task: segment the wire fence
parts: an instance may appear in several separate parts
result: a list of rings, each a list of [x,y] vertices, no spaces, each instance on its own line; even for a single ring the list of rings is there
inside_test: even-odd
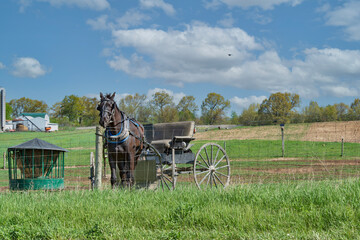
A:
[[[230,161],[231,177],[230,184],[266,183],[301,181],[305,180],[316,181],[321,180],[360,177],[360,121],[347,122],[316,123],[306,124],[291,124],[283,126],[283,131],[280,125],[248,127],[238,127],[230,129],[214,129],[198,128],[193,140],[191,149],[192,153],[183,157],[194,159],[197,152],[203,145],[213,141],[224,149]],[[95,129],[84,129],[80,130],[53,132],[49,133],[39,132],[16,132],[0,134],[0,153],[4,160],[0,162],[0,190],[9,190],[9,173],[6,153],[9,148],[33,139],[38,138],[68,150],[65,155],[64,180],[66,189],[74,190],[83,189],[91,189],[90,172],[91,153],[95,153]],[[176,165],[181,171],[176,180],[177,185],[196,184],[191,161]],[[109,163],[105,162],[102,182],[105,188],[110,188],[110,170]],[[137,171],[138,176],[147,175],[154,179],[154,174],[149,175],[149,169]],[[171,151],[169,151],[167,160],[171,160]],[[213,155],[217,155],[215,149]],[[150,166],[156,170],[155,166]]]

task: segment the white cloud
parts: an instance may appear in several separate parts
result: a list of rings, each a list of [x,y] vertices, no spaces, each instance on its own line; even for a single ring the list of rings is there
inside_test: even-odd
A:
[[[117,30],[112,31],[114,46],[113,53],[107,62],[111,68],[137,77],[151,79],[162,79],[165,83],[175,85],[180,87],[186,84],[203,82],[212,83],[222,86],[229,86],[243,89],[260,90],[270,92],[289,92],[296,93],[305,98],[312,98],[321,95],[356,96],[355,92],[360,92],[360,50],[343,50],[334,48],[316,49],[317,48],[307,49],[303,52],[303,59],[282,59],[275,50],[265,48],[266,44],[258,41],[239,28],[223,28],[211,27],[198,23],[187,26],[183,31],[147,29]],[[125,54],[128,49],[134,51],[131,55]],[[345,89],[356,89],[350,91]],[[118,54],[119,50],[123,54]]]
[[[140,3],[141,7],[146,8],[159,8],[163,10],[166,14],[172,16],[173,14],[174,16],[176,12],[172,5],[164,2],[163,0],[140,0]]]
[[[23,58],[18,58],[14,61],[12,74],[17,77],[36,78],[46,74],[47,72],[46,68],[42,65],[39,62],[39,61],[33,58],[25,57],[21,57]]]
[[[0,69],[4,69],[5,67],[5,66],[1,61],[0,63]]]
[[[88,19],[87,22],[94,30],[107,30],[118,29],[118,28],[122,29],[126,29],[130,27],[135,26],[141,25],[144,21],[148,20],[151,18],[147,15],[142,13],[135,9],[132,9],[127,11],[124,15],[112,21],[109,21],[109,19],[108,15],[102,15],[95,19]]]
[[[72,7],[73,6],[85,9],[89,9],[99,11],[105,10],[110,8],[110,3],[106,0],[35,0],[33,1],[43,2],[47,2],[53,6],[58,7],[60,7],[64,5]],[[30,2],[32,1],[24,0],[20,0],[23,2]],[[26,5],[21,5],[24,6]]]
[[[116,22],[117,26],[121,28],[126,29],[131,26],[137,26],[142,24],[144,22],[142,21],[149,20],[150,18],[150,17],[138,11],[138,10],[133,9],[128,11],[124,14],[124,15],[116,20]]]
[[[183,97],[186,96],[185,94],[181,92],[179,93],[174,93],[173,91],[166,89],[159,88],[156,88],[148,90],[147,95],[147,99],[150,100],[151,100],[153,95],[157,92],[165,92],[169,94],[169,95],[173,97],[173,100],[175,104],[178,104]]]
[[[236,108],[241,109],[246,109],[252,104],[261,104],[263,100],[267,98],[266,96],[253,96],[242,98],[240,98],[236,96],[232,98],[231,97],[230,101],[232,104],[236,106]]]
[[[219,0],[221,1],[227,5],[231,7],[240,7],[246,9],[252,7],[258,7],[263,9],[264,10],[272,10],[275,6],[283,4],[287,4],[293,6],[293,7],[301,3],[304,0]]]
[[[26,8],[30,6],[32,2],[32,0],[19,0],[18,3],[20,6],[19,11],[20,13],[24,13],[26,9]]]
[[[222,26],[227,27],[232,27],[234,23],[234,20],[231,13],[227,13],[229,14],[226,14],[224,18],[221,20],[217,22]]]
[[[322,89],[323,90],[329,95],[337,97],[351,97],[358,96],[359,94],[359,90],[351,87],[337,86],[323,86]]]
[[[359,41],[360,39],[360,2],[358,1],[352,1],[344,3],[344,5],[334,10],[330,11],[326,14],[326,20],[327,18],[326,24],[332,26],[336,26],[343,27],[344,31],[347,35],[348,39],[352,41]]]
[[[87,20],[87,24],[88,24],[95,30],[106,30],[111,28],[108,23],[108,17],[107,15],[104,15],[100,16],[94,20],[95,19],[89,19]]]

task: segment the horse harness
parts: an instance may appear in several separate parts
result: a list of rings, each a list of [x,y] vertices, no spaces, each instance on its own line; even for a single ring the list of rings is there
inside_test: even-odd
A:
[[[108,143],[115,143],[119,144],[123,143],[127,141],[130,135],[142,142],[144,141],[144,136],[138,136],[133,132],[131,131],[130,126],[130,122],[132,122],[137,128],[138,129],[140,128],[140,124],[133,118],[128,117],[124,112],[120,111],[122,117],[122,121],[121,121],[114,126],[121,124],[121,126],[120,131],[116,134],[112,135],[110,129],[107,128],[105,132],[105,137]],[[114,111],[111,113],[114,114]]]

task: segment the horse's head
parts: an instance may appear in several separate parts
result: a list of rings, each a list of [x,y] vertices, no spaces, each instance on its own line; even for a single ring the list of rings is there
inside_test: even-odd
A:
[[[110,94],[106,94],[104,97],[102,93],[100,93],[100,97],[101,99],[99,105],[98,104],[97,110],[100,111],[100,119],[99,124],[103,127],[105,128],[110,125],[109,124],[113,122],[114,113],[115,113],[116,104],[114,100],[115,95],[115,91],[112,95]]]

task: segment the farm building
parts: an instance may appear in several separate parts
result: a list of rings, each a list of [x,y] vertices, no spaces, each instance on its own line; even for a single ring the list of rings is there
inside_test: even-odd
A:
[[[16,130],[25,131],[58,131],[58,124],[54,123],[50,123],[50,119],[48,114],[44,113],[23,113],[22,115],[12,121],[12,129]]]

